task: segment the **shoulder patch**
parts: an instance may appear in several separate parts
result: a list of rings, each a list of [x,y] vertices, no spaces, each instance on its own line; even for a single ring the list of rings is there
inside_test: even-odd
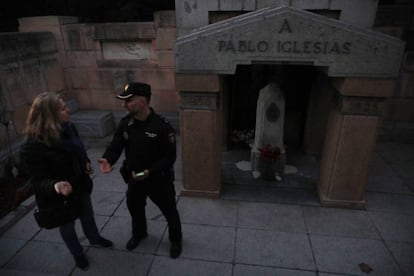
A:
[[[175,143],[175,134],[176,133],[172,132],[168,134],[170,144],[171,143]]]

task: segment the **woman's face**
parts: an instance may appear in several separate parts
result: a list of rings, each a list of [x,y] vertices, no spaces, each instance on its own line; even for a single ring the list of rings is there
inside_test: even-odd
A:
[[[69,121],[70,113],[69,113],[70,111],[68,107],[67,107],[65,103],[61,98],[59,102],[58,116],[58,120],[60,124],[62,124]]]

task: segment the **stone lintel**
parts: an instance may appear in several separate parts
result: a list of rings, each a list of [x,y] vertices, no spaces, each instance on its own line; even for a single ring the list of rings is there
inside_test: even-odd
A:
[[[177,90],[181,91],[202,92],[212,92],[219,93],[221,85],[220,84],[220,76],[218,75],[188,74],[176,74],[176,84]]]
[[[332,80],[334,87],[338,90],[340,94],[346,96],[369,97],[381,97],[385,98],[390,97],[394,94],[396,83],[395,79],[385,79],[363,78],[336,78]]]
[[[280,64],[301,64],[318,66],[324,68],[330,77],[361,77],[390,78],[398,76],[403,56],[405,43],[400,39],[380,33],[350,25],[350,24],[305,11],[289,7],[268,7],[254,11],[196,29],[190,34],[178,37],[175,44],[176,64],[176,71],[180,73],[200,73],[205,72],[221,74],[234,74],[238,64],[261,64],[265,63]]]

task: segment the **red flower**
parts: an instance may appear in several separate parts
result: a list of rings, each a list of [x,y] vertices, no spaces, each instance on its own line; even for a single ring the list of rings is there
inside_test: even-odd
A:
[[[281,149],[277,146],[272,147],[272,145],[268,144],[267,144],[263,147],[259,147],[258,150],[260,151],[261,155],[260,157],[265,160],[276,160],[280,158],[281,153]]]

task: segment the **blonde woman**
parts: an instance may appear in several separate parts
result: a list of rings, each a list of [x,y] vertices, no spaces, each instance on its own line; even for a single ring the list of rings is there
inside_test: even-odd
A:
[[[92,181],[90,177],[92,169],[87,153],[75,127],[69,120],[69,110],[61,96],[54,93],[45,92],[38,95],[34,100],[28,114],[25,131],[26,140],[20,151],[21,158],[29,173],[34,188],[38,209],[35,216],[39,226],[49,229],[58,227],[62,238],[79,268],[86,270],[89,264],[75,231],[75,220],[79,218],[84,232],[91,245],[106,247],[112,247],[112,242],[100,236],[94,217],[90,196],[92,189]]]

